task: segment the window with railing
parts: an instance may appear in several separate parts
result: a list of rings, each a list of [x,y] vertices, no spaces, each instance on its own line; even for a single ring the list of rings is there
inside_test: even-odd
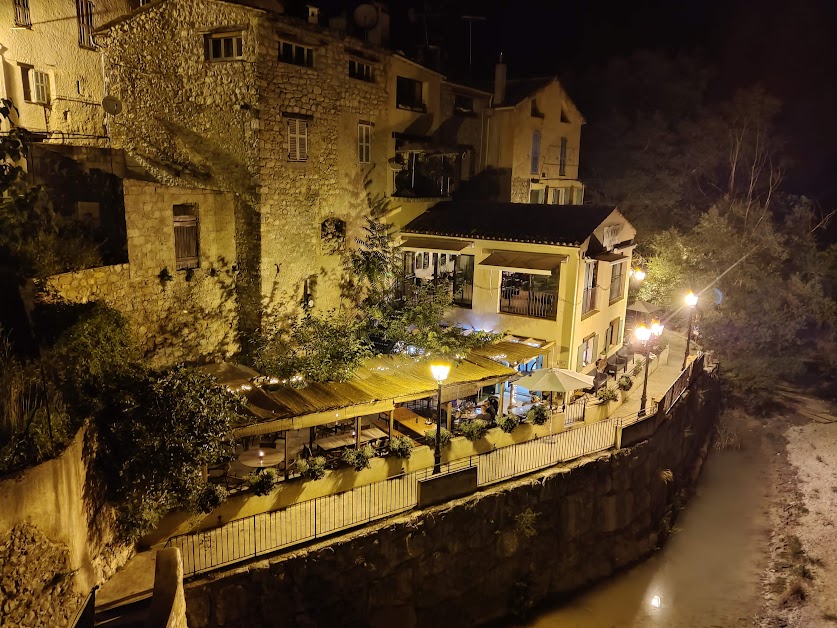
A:
[[[400,165],[400,169],[394,171],[393,196],[404,197],[434,198],[451,196],[459,186],[462,166],[461,153],[433,153],[429,148],[428,151],[396,150],[395,163]]]
[[[176,269],[181,270],[199,267],[199,242],[197,209],[194,205],[182,204],[173,206],[176,265]]]
[[[624,294],[624,271],[625,263],[623,262],[612,265],[611,272],[610,295],[610,304],[622,298]]]
[[[15,26],[22,27],[31,28],[32,25],[31,20],[29,6],[29,0],[14,0],[14,20]]]
[[[537,275],[525,273],[502,271],[501,288],[499,311],[501,312],[537,318],[555,319],[557,315],[557,295],[559,279],[558,274],[550,275]]]
[[[596,288],[598,265],[596,261],[592,260],[587,260],[585,267],[584,285],[582,303],[582,314],[586,314],[596,309]]]
[[[77,17],[79,36],[78,42],[80,47],[93,49],[95,47],[93,40],[94,20],[93,16],[94,10],[94,3],[90,0],[76,0]]]

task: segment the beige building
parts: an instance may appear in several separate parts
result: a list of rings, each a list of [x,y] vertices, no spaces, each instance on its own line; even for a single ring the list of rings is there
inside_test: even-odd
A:
[[[39,134],[45,134],[44,139],[66,143],[100,143],[107,136],[106,115],[101,105],[106,91],[100,54],[96,49],[94,29],[129,11],[128,0],[10,0],[0,6],[0,24],[3,34],[0,50],[2,69],[0,88],[3,97],[13,101],[19,113],[13,115],[13,122]]]
[[[545,207],[541,204],[526,204],[471,201],[453,201],[439,204],[404,226],[402,234],[405,268],[415,268],[415,278],[449,283],[454,303],[449,319],[475,329],[507,333],[551,347],[545,358],[546,365],[590,372],[599,356],[611,356],[623,343],[630,263],[636,231],[615,208],[604,206],[571,206]]]

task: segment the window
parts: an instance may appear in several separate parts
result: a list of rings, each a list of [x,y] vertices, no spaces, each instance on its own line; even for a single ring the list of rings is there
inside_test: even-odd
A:
[[[210,61],[229,60],[239,59],[243,58],[243,37],[241,33],[217,33],[205,35],[205,59]]]
[[[539,164],[541,137],[540,131],[533,131],[532,140],[531,163],[531,174],[539,174]]]
[[[560,145],[559,176],[566,176],[567,156],[567,149],[568,141],[566,137],[562,137],[560,140]]]
[[[613,346],[619,345],[621,342],[620,334],[621,328],[621,322],[620,318],[615,318],[610,324],[606,332],[605,339],[605,350],[606,350]]]
[[[348,63],[349,65],[349,77],[369,82],[374,82],[374,78],[373,69],[371,65],[350,59]]]
[[[29,0],[14,0],[14,20],[15,26],[30,28],[32,26],[29,8]]]
[[[583,198],[584,188],[579,187],[573,189],[574,195],[574,199],[573,203],[576,205],[583,205]]]
[[[372,125],[365,123],[358,123],[358,163],[369,163],[371,160],[371,137]]]
[[[308,157],[308,125],[307,121],[296,118],[288,118],[288,157],[289,161],[295,161],[299,162],[306,161]]]
[[[199,268],[199,244],[197,211],[195,205],[181,204],[173,206],[176,270]]]
[[[530,188],[529,204],[543,204],[545,196],[545,188]]]
[[[568,205],[569,190],[566,188],[553,188],[551,191],[551,203],[555,205]]]
[[[540,111],[536,100],[534,98],[531,103],[530,114],[532,117],[543,118],[546,116]]]
[[[42,104],[50,104],[50,88],[49,75],[45,72],[37,70],[31,70],[32,82],[34,89],[34,96],[33,101]]]
[[[317,280],[317,275],[310,275],[303,283],[303,294],[302,305],[304,309],[309,309],[314,307],[316,294]]]
[[[279,61],[291,64],[307,67],[313,67],[314,63],[314,52],[313,48],[308,47],[286,41],[279,41]]]
[[[474,255],[459,255],[455,257],[453,283],[453,304],[456,306],[469,309],[472,307],[473,297]]]
[[[559,280],[558,272],[551,275],[538,275],[523,273],[502,271],[501,284],[501,294],[499,311],[531,317],[555,320],[557,313],[557,296]]]
[[[424,111],[425,109],[423,97],[423,83],[420,81],[400,76],[398,76],[396,87],[396,106],[399,108]]]
[[[472,115],[474,112],[474,101],[472,97],[455,93],[454,98],[454,115]]]
[[[80,47],[87,48],[94,48],[93,35],[94,24],[93,19],[94,5],[91,0],[76,0],[77,20],[78,24],[79,36],[78,42]]]
[[[21,74],[21,80],[23,96],[24,100],[28,102],[32,102],[31,79],[31,73],[33,69],[33,66],[26,64],[20,63],[18,64]]]
[[[587,260],[585,267],[584,288],[583,293],[582,310],[582,314],[586,314],[596,309],[596,287],[598,263],[593,260]]]
[[[616,264],[612,265],[611,270],[610,297],[610,304],[622,298],[624,290],[624,273],[625,263],[621,262]]]
[[[596,334],[592,334],[583,340],[583,341],[579,348],[579,368],[583,368],[593,363],[595,359],[596,352],[597,338]]]

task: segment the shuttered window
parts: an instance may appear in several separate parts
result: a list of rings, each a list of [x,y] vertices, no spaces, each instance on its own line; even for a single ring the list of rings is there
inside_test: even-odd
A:
[[[584,368],[593,363],[596,355],[597,345],[597,336],[593,334],[583,340],[582,344],[579,347],[579,356],[578,358],[579,362],[578,369]]]
[[[596,300],[597,277],[598,265],[596,261],[592,260],[587,260],[585,267],[585,271],[582,310],[582,314],[586,314],[596,309]]]
[[[45,72],[37,70],[32,70],[32,79],[34,90],[34,102],[45,104],[50,104],[50,88],[49,75]]]
[[[308,125],[307,121],[296,118],[287,118],[288,128],[288,157],[289,161],[306,161],[308,157]]]
[[[624,289],[624,273],[625,263],[621,262],[616,264],[612,265],[611,270],[610,297],[610,304],[622,298]]]
[[[93,36],[94,22],[93,18],[94,6],[92,0],[76,0],[77,17],[79,36],[78,42],[80,47],[89,48],[94,48]]]
[[[29,8],[29,0],[14,0],[14,14],[15,12],[14,20],[16,26],[31,28],[32,25]]]
[[[369,124],[360,123],[358,126],[358,163],[369,163],[371,160],[371,136],[372,126]]]
[[[173,209],[176,263],[176,269],[180,270],[199,267],[199,239],[197,210],[194,205],[175,205]]]

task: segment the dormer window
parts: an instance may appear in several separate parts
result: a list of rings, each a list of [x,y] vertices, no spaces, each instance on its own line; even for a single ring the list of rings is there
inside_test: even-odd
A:
[[[241,32],[214,33],[205,35],[205,59],[208,61],[214,61],[235,60],[243,58],[243,37]]]
[[[279,40],[279,51],[278,60],[285,63],[312,68],[314,65],[314,49],[310,47],[305,46],[288,41]]]

